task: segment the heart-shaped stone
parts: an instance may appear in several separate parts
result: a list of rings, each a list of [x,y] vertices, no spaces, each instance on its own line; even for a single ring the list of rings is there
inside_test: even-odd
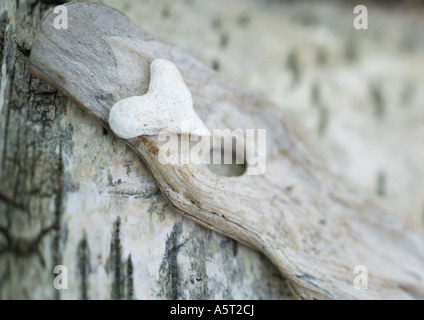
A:
[[[120,137],[126,139],[134,138],[138,136],[149,135],[158,135],[161,131],[165,130],[181,134],[188,134],[196,136],[210,136],[210,132],[196,113],[193,107],[192,96],[176,66],[170,61],[163,59],[155,59],[150,66],[151,78],[148,92],[142,96],[135,96],[120,100],[114,104],[110,111],[109,118],[109,124],[114,133]]]

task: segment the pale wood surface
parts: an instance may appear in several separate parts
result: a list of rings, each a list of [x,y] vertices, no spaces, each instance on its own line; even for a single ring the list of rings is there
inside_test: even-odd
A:
[[[0,299],[240,299],[282,299],[291,297],[290,292],[276,269],[261,255],[232,240],[202,227],[179,215],[160,191],[151,174],[137,155],[120,140],[107,133],[99,123],[82,111],[54,88],[29,73],[28,60],[35,35],[47,13],[56,5],[41,1],[0,1],[0,58],[1,62],[0,97]],[[53,286],[53,267],[60,263],[68,268],[68,290],[56,290]]]
[[[258,98],[218,79],[213,72],[179,49],[156,40],[133,24],[118,12],[104,7],[87,4],[71,4],[73,10],[69,10],[75,27],[59,31],[52,30],[52,16],[48,17],[34,43],[30,66],[33,73],[62,90],[84,109],[89,111],[107,127],[108,109],[120,98],[142,93],[147,90],[148,76],[147,67],[153,58],[160,57],[173,61],[178,67],[193,95],[196,111],[209,128],[266,128],[268,135],[268,167],[265,176],[247,176],[228,178],[213,176],[205,166],[161,166],[155,154],[160,145],[154,138],[138,138],[127,141],[148,165],[161,189],[182,214],[205,226],[245,243],[265,253],[289,280],[293,289],[302,298],[418,298],[423,296],[423,231],[408,226],[398,218],[394,218],[376,199],[362,194],[327,172],[313,154],[287,118],[262,97]],[[354,290],[352,271],[357,264],[366,265],[375,286],[365,291]],[[96,25],[101,19],[94,22],[83,18],[87,10],[114,23]]]

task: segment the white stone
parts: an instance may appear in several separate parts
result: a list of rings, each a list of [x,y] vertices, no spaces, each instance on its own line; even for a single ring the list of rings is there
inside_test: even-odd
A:
[[[109,116],[109,124],[114,133],[120,137],[126,139],[134,138],[138,136],[149,135],[158,135],[163,129],[182,134],[190,134],[196,136],[211,136],[209,131],[193,109],[193,103],[191,94],[176,66],[170,61],[163,59],[157,59],[152,62],[150,67],[151,77],[148,92],[142,96],[135,96],[120,100],[111,108]],[[183,126],[183,121],[189,124],[188,126]]]

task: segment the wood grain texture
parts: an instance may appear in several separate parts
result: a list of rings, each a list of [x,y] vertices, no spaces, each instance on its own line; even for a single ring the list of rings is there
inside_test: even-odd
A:
[[[40,3],[31,8],[27,3],[22,3],[20,7],[13,12],[13,1],[0,3],[0,55],[2,68],[0,78],[0,248],[0,296],[3,300],[8,297],[30,298],[37,292],[44,297],[44,288],[51,286],[51,267],[60,263],[62,256],[63,242],[61,225],[64,187],[64,162],[63,155],[70,149],[70,134],[60,131],[58,119],[62,116],[68,99],[46,83],[30,75],[27,66],[32,41],[42,17],[51,9],[47,5]],[[59,298],[61,292],[49,290],[48,298]]]
[[[44,1],[8,0],[0,2],[0,54],[1,64],[0,89],[0,299],[254,299],[279,299],[292,298],[285,281],[263,255],[256,253],[232,240],[202,227],[183,217],[174,210],[139,157],[122,141],[107,133],[100,124],[51,86],[28,73],[28,61],[34,37],[47,13],[55,6]],[[54,267],[60,263],[68,268],[68,290],[57,290],[53,287]]]
[[[159,41],[136,26],[120,13],[107,7],[88,3],[72,3],[67,5],[69,14],[69,30],[55,30],[52,24],[54,16],[48,15],[34,41],[29,67],[33,74],[55,86],[81,107],[99,120],[107,128],[108,111],[115,102],[126,97],[146,93],[149,80],[148,66],[154,58],[165,58],[176,64],[192,94],[196,111],[208,128],[246,128],[267,129],[267,172],[263,176],[220,177],[213,175],[205,165],[161,165],[157,159],[157,152],[161,145],[154,137],[140,137],[126,141],[145,161],[165,195],[181,213],[198,223],[251,246],[264,253],[289,280],[294,291],[300,298],[419,298],[424,296],[424,260],[423,233],[391,215],[389,210],[375,199],[352,188],[345,182],[330,174],[322,165],[287,117],[264,98],[254,96],[217,78],[212,71],[178,48]],[[368,269],[371,284],[368,290],[356,290],[353,285],[353,267],[364,264]],[[99,18],[94,20],[87,19],[87,14]]]

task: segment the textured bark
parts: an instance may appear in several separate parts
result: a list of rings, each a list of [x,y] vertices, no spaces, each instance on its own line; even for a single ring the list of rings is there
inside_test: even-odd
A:
[[[177,214],[159,190],[151,175],[137,157],[120,141],[110,135],[98,124],[84,114],[53,88],[28,74],[27,62],[35,33],[45,15],[53,6],[41,1],[8,1],[0,4],[0,56],[2,64],[0,104],[0,298],[60,299],[135,299],[158,298],[162,299],[251,298],[287,298],[291,296],[285,282],[271,264],[261,255],[227,238],[202,228]],[[56,290],[53,286],[55,265],[65,265],[68,270],[69,290]]]
[[[30,75],[27,68],[27,62],[34,34],[48,6],[42,3],[24,3],[8,1],[2,4],[0,16],[0,44],[2,67],[0,103],[0,232],[0,296],[4,298],[59,297],[61,293],[50,289],[51,285],[53,267],[62,261],[62,250],[66,234],[62,228],[62,220],[64,191],[64,154],[70,152],[71,142],[70,130],[59,130],[59,119],[65,113],[66,98],[48,85]]]

